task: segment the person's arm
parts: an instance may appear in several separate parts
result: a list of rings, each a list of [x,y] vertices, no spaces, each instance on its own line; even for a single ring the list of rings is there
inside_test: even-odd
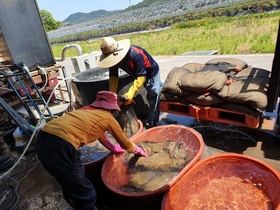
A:
[[[142,148],[135,144],[135,149],[132,153],[136,155],[142,156],[146,158],[148,158],[148,155],[147,154]]]
[[[121,147],[119,144],[115,144],[115,145],[111,143],[107,137],[103,134],[102,136],[98,138],[99,141],[102,145],[115,154],[124,152],[125,150],[122,148]]]
[[[99,140],[102,145],[115,154],[121,153],[125,151],[122,147],[118,144],[113,145],[105,136],[105,140]],[[134,145],[135,149],[132,152],[133,154],[145,157],[146,158],[148,158],[148,156],[144,151],[142,148],[135,144]]]
[[[124,105],[128,105],[132,103],[133,102],[133,98],[135,95],[140,89],[144,84],[146,82],[147,74],[146,59],[145,61],[144,55],[141,49],[140,49],[133,47],[133,48],[129,62],[133,64],[131,66],[133,71],[135,72],[136,78],[133,83],[133,84],[129,89],[122,97],[123,97],[125,102]]]
[[[109,130],[111,134],[121,146],[123,148],[127,151],[136,155],[142,156],[147,158],[148,156],[143,149],[132,142],[126,137],[124,133],[119,124],[113,116],[109,124]]]
[[[116,93],[117,93],[118,83],[119,78],[118,77],[118,67],[116,66],[112,66],[114,67],[110,67],[109,70],[109,91]]]
[[[118,77],[113,76],[109,77],[109,91],[116,93],[117,93],[118,84],[118,80],[120,79],[116,78]]]
[[[131,104],[133,102],[133,98],[134,96],[144,84],[146,81],[146,77],[144,76],[141,76],[137,77],[134,81],[133,85],[129,88],[128,92],[123,95],[123,97],[125,101],[125,103],[123,104],[127,105]]]

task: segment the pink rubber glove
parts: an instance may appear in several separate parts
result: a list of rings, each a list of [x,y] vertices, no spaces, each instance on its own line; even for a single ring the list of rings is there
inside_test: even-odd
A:
[[[133,154],[143,156],[143,157],[148,158],[148,156],[146,152],[144,152],[142,148],[136,145],[135,150],[132,152]]]
[[[118,144],[114,145],[107,139],[105,139],[105,140],[101,142],[100,140],[100,142],[102,145],[115,154],[125,152],[125,150]]]

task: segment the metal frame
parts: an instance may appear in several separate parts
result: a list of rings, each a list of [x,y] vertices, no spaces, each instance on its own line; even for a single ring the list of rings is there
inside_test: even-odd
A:
[[[268,104],[265,111],[272,112],[275,110],[277,101],[278,101],[279,93],[280,74],[280,21],[279,19],[278,34],[276,44],[276,46],[274,56],[271,72],[271,75],[269,83],[269,87],[267,95],[268,100]],[[279,116],[279,109],[278,111],[278,118]]]
[[[29,72],[23,69],[23,72],[15,73],[8,75],[1,71],[0,72],[6,79],[10,87],[16,95],[28,113],[31,118],[32,122],[36,125],[38,121],[38,120],[31,110],[29,106],[29,104],[31,104],[37,112],[41,119],[44,115],[40,110],[37,103],[39,103],[43,104],[46,108],[46,110],[51,117],[53,117],[53,115],[50,110],[45,100],[40,91],[34,82]],[[38,99],[33,99],[28,91],[25,86],[24,83],[20,77],[21,76],[27,76],[27,80],[29,81],[39,97]],[[8,78],[9,77],[16,77],[18,82],[19,82],[26,95],[26,99],[23,98],[20,94],[15,86]]]

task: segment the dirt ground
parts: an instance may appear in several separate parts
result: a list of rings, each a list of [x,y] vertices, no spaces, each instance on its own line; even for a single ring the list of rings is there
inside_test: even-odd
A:
[[[276,133],[268,132],[261,130],[204,121],[197,122],[193,119],[180,116],[162,113],[162,117],[159,123],[160,125],[171,124],[184,124],[197,130],[203,137],[206,147],[201,159],[211,155],[227,152],[232,152],[247,155],[261,160],[271,165],[280,172],[280,136]],[[54,178],[46,172],[38,160],[34,151],[35,145],[32,143],[29,149],[15,169],[4,178],[0,182],[1,195],[0,200],[0,209],[35,210],[43,209],[52,210],[58,209],[61,210],[71,209],[71,207],[67,204],[63,198],[60,187]],[[96,188],[98,196],[98,201],[97,205],[100,210],[117,210],[122,209],[112,192],[102,183],[100,171],[102,165],[86,168],[88,178],[91,180]],[[17,153],[19,157],[23,150],[18,150]],[[156,206],[160,209],[160,203]],[[97,171],[92,171],[94,169]]]
[[[194,118],[165,113],[161,113],[159,125],[174,124],[186,125],[195,129],[201,134],[206,145],[204,152],[200,159],[216,154],[233,152],[246,155],[261,160],[270,165],[280,172],[280,136],[278,127],[272,130],[255,129],[201,120],[197,123]],[[50,210],[71,210],[71,207],[67,204],[63,198],[60,187],[54,178],[46,172],[38,160],[34,151],[35,146],[32,142],[29,148],[16,167],[11,172],[6,175],[4,170],[0,172],[0,210],[37,210],[41,209]],[[97,191],[97,207],[101,210],[123,210],[118,198],[102,183],[100,172],[102,165],[86,168],[87,176],[93,183]],[[175,66],[181,66],[186,63],[191,62],[205,62],[215,56],[195,56],[191,57],[185,56],[162,56],[156,58],[161,68],[161,77],[163,82],[170,70]],[[261,67],[266,69],[270,69],[272,63],[273,55],[241,55],[236,57],[246,61],[251,65]],[[18,149],[13,152],[19,157],[21,156],[23,149]],[[151,210],[160,210],[160,199],[158,199],[156,207]],[[66,66],[68,65],[70,69],[72,64],[68,62]],[[139,208],[144,209],[140,204]],[[234,57],[229,54],[228,57]]]

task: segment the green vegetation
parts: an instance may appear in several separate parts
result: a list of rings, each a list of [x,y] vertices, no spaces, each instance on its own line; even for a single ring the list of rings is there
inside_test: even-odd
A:
[[[62,23],[63,22],[57,21],[53,18],[53,17],[51,13],[45,10],[40,10],[40,13],[42,21],[46,31],[49,31],[57,29],[61,27]]]
[[[157,29],[171,26],[177,23],[181,23],[188,22],[195,20],[199,20],[206,21],[202,19],[217,17],[228,17],[245,16],[249,14],[262,14],[277,10],[279,11],[280,7],[280,0],[243,0],[245,1],[222,7],[203,9],[194,10],[193,12],[188,13],[177,16],[160,18],[155,20],[140,23],[138,22],[122,25],[124,26],[118,26],[107,29],[102,29],[82,32],[64,36],[57,38],[53,38],[50,40],[51,44],[66,43],[87,40],[107,36],[111,36],[121,34],[126,34],[132,32],[139,32],[145,30]],[[136,5],[139,7],[143,7],[142,3],[148,3],[153,0],[146,0]],[[154,0],[159,2],[162,1],[167,1],[165,0]]]
[[[66,18],[63,22],[69,25],[72,25],[80,23],[91,20],[98,18],[104,17],[104,16],[116,14],[119,11],[113,11],[99,10],[95,10],[97,11],[93,11],[89,13],[78,12],[73,14],[72,14]]]
[[[191,51],[219,50],[219,54],[247,54],[270,53],[274,53],[279,23],[280,11],[274,12],[267,12],[259,14],[252,14],[244,16],[232,17],[222,17],[206,18],[189,21],[183,21],[173,24],[169,30],[155,31],[151,30],[147,32],[128,34],[114,37],[118,40],[126,38],[130,39],[132,44],[139,45],[145,48],[153,55],[180,55],[186,52]],[[84,53],[89,53],[93,51],[98,51],[100,46],[101,38],[96,38],[96,39],[74,42],[70,42],[79,44],[82,48]],[[66,45],[65,44],[52,44],[51,46],[55,57],[61,57],[62,48]],[[75,49],[66,51],[66,56],[71,57],[79,55]]]

